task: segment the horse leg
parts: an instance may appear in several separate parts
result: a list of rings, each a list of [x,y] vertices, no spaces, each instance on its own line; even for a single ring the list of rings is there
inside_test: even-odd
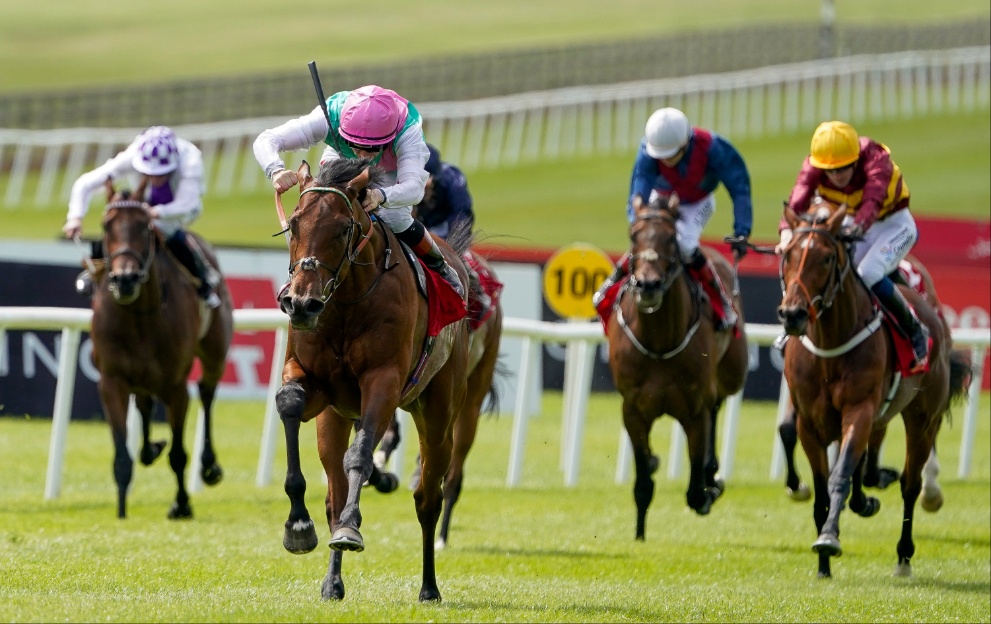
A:
[[[687,504],[699,515],[707,515],[711,510],[711,506],[719,495],[705,486],[704,464],[709,453],[708,447],[710,443],[712,425],[710,416],[707,412],[703,411],[698,414],[690,415],[685,419],[680,421],[686,434],[690,466],[689,484],[686,494]]]
[[[376,468],[380,470],[384,469],[392,454],[398,447],[401,440],[399,419],[394,416],[379,445],[373,456],[373,462]]]
[[[922,473],[925,464],[928,460],[935,444],[935,431],[927,430],[921,421],[925,415],[910,415],[903,412],[903,418],[906,429],[906,457],[901,479],[901,487],[903,502],[903,515],[900,538],[897,544],[898,562],[895,571],[895,576],[904,577],[912,577],[911,559],[916,551],[912,535],[915,504],[922,490]]]
[[[862,458],[852,476],[851,492],[849,502],[850,509],[862,517],[870,517],[877,514],[881,506],[880,501],[875,497],[866,496],[864,490],[864,478],[865,468],[869,462],[869,451]]]
[[[452,437],[448,427],[442,428],[439,423],[444,421],[444,417],[437,409],[445,406],[439,406],[435,400],[429,408],[431,416],[440,419],[431,428],[426,425],[420,428],[421,468],[420,480],[414,493],[414,499],[417,517],[421,527],[422,555],[423,566],[421,587],[419,595],[419,601],[441,601],[441,596],[436,580],[434,538],[436,534],[437,522],[442,510],[443,502],[442,484],[450,469],[453,445]],[[452,417],[447,405],[448,419]]]
[[[151,443],[150,437],[152,417],[155,403],[153,396],[145,394],[135,394],[135,404],[141,416],[142,426],[142,446],[140,450],[139,457],[142,464],[146,466],[151,465],[162,453],[166,445],[166,440],[160,440]]]
[[[352,426],[351,421],[340,416],[329,406],[317,418],[316,423],[318,452],[327,478],[328,491],[325,503],[327,521],[332,535],[337,528],[340,516],[348,494],[348,482],[343,467],[342,458],[346,452]],[[331,549],[327,574],[321,586],[321,596],[327,600],[342,600],[346,594],[342,574],[342,565],[343,551]]]
[[[652,454],[649,443],[650,423],[646,423],[632,405],[624,399],[623,404],[623,416],[624,424],[632,446],[635,471],[635,476],[633,490],[633,496],[637,510],[635,539],[639,541],[645,541],[645,525],[647,512],[655,493],[655,484],[652,476],[659,466],[659,459]]]
[[[720,400],[713,407],[710,412],[711,422],[707,447],[706,459],[704,467],[704,474],[706,487],[708,492],[713,495],[713,502],[721,496],[725,489],[725,482],[721,479],[717,478],[719,467],[718,457],[716,452],[717,446],[716,433],[717,435],[717,419],[719,411],[723,402]]]
[[[126,500],[129,488],[133,475],[133,461],[127,446],[127,411],[129,394],[125,386],[118,380],[103,374],[98,383],[98,389],[106,418],[110,426],[114,448],[113,472],[117,490],[117,516],[122,519],[126,517]]]
[[[897,470],[879,466],[881,447],[886,433],[886,429],[880,429],[872,432],[868,448],[867,457],[867,462],[863,482],[866,487],[871,487],[879,489],[884,489],[899,479],[899,474]]]
[[[452,459],[443,484],[443,510],[438,538],[435,542],[435,549],[440,550],[444,549],[448,541],[451,519],[454,507],[459,500],[463,484],[465,460],[474,442],[477,432],[477,426],[485,391],[483,387],[480,397],[474,395],[467,397],[465,404],[468,409],[459,415],[454,425]]]
[[[787,473],[786,478],[786,492],[791,499],[798,502],[803,502],[811,499],[811,492],[806,484],[800,480],[795,463],[795,450],[798,439],[794,409],[790,408],[784,419],[778,426],[778,431],[784,452]]]
[[[850,494],[853,474],[861,461],[868,445],[870,424],[874,411],[871,405],[864,404],[843,414],[842,423],[843,436],[836,464],[830,474],[828,483],[829,507],[825,523],[821,529],[819,536],[813,544],[813,550],[831,556],[842,556],[842,550],[839,540],[840,530],[839,523],[840,515]]]
[[[209,382],[202,379],[198,385],[200,398],[203,410],[204,443],[201,458],[201,471],[200,475],[204,483],[212,487],[217,484],[223,479],[223,470],[217,461],[215,452],[212,442],[212,407],[216,390],[216,382]]]
[[[314,525],[305,506],[305,497],[306,483],[301,470],[299,458],[299,432],[305,401],[305,391],[297,381],[290,381],[282,386],[276,395],[276,406],[283,424],[286,439],[287,469],[284,488],[290,500],[290,511],[284,530],[283,545],[286,550],[294,554],[302,554],[310,552],[316,548],[318,542]]]
[[[936,512],[942,507],[944,500],[941,488],[937,480],[940,470],[940,466],[936,451],[935,443],[923,470],[922,495],[921,505],[924,510],[928,512]]]
[[[828,482],[829,474],[829,461],[827,451],[828,444],[817,437],[816,433],[804,427],[802,419],[796,418],[796,424],[798,435],[810,464],[812,475],[814,495],[813,508],[813,516],[817,534],[821,534],[829,512],[830,506]],[[831,578],[830,559],[830,554],[824,550],[818,550],[818,578]]]
[[[184,381],[177,386],[163,400],[167,408],[168,420],[172,434],[172,439],[169,454],[169,464],[177,479],[177,491],[176,498],[167,515],[168,519],[191,519],[193,516],[186,487],[184,474],[188,459],[183,443],[185,422],[188,408],[189,397]]]

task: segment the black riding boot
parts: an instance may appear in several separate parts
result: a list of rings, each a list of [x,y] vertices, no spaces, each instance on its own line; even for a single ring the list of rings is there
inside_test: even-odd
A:
[[[605,279],[598,289],[593,295],[592,300],[593,306],[597,308],[604,298],[606,293],[611,286],[629,274],[630,258],[629,253],[626,253],[618,262],[614,268],[612,274]]]
[[[414,220],[413,224],[405,230],[395,234],[399,239],[410,247],[419,258],[424,261],[427,267],[440,275],[444,280],[448,282],[461,298],[465,300],[465,289],[457,273],[446,261],[432,237],[420,222]]]
[[[697,248],[687,265],[689,273],[696,279],[706,292],[710,299],[718,296],[722,304],[723,314],[722,318],[717,321],[717,331],[726,330],[736,325],[738,317],[731,298],[730,298],[710,261],[705,256],[701,248]]]
[[[198,278],[200,282],[196,292],[209,308],[218,308],[222,302],[213,288],[218,282],[215,272],[210,266],[198,245],[184,230],[180,229],[167,241],[167,246],[173,254],[187,269],[190,273]]]
[[[923,370],[928,362],[929,350],[929,331],[927,326],[921,322],[897,287],[888,278],[884,278],[872,287],[872,290],[885,308],[893,314],[902,330],[908,335],[912,344],[915,360],[912,368],[914,372]]]
[[[87,266],[77,277],[74,284],[76,292],[81,296],[87,298],[91,298],[93,294],[94,283],[99,273],[103,270],[105,263],[102,240],[103,239],[92,241],[90,261]]]

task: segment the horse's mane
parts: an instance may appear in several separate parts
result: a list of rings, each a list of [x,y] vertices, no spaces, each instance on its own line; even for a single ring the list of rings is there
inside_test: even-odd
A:
[[[322,163],[315,179],[317,184],[321,186],[343,186],[359,175],[365,168],[369,168],[369,187],[381,181],[385,173],[378,165],[372,165],[371,159],[361,158],[354,159],[335,159]]]
[[[473,225],[470,219],[463,219],[456,222],[446,238],[447,243],[451,246],[458,256],[462,256],[475,243],[475,237],[472,230]]]

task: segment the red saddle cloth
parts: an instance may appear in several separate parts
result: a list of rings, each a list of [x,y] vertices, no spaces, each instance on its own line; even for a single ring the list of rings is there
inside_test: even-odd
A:
[[[424,269],[427,293],[428,309],[427,335],[431,337],[437,336],[443,328],[450,324],[462,319],[467,315],[467,308],[465,303],[449,283],[434,271],[427,268],[423,261],[418,259]]]
[[[477,330],[493,313],[499,302],[499,298],[504,287],[503,283],[497,280],[490,270],[479,262],[469,250],[462,257],[466,264],[478,275],[480,284],[484,293],[490,297],[491,304],[488,310],[482,316],[482,306],[473,292],[469,288],[468,315],[471,332]]]
[[[619,291],[625,285],[629,278],[628,276],[619,280],[607,289],[602,300],[595,308],[600,317],[603,327],[604,333],[608,334],[608,326]]]
[[[884,324],[892,340],[896,357],[895,368],[903,377],[907,377],[928,372],[930,367],[928,359],[923,368],[913,371],[913,365],[915,357],[911,341],[892,314],[881,306],[884,313]],[[931,352],[933,342],[930,336],[928,346]]]

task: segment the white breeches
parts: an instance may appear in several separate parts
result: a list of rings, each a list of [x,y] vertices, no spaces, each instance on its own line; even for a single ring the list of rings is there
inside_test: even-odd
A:
[[[913,217],[907,209],[902,209],[875,223],[867,230],[862,241],[857,242],[854,248],[854,261],[858,272],[868,287],[872,287],[897,268],[899,264],[909,252],[918,239],[918,230]],[[848,215],[844,220],[844,224],[853,223],[853,218]]]
[[[677,240],[684,259],[690,260],[699,246],[700,238],[705,227],[716,211],[715,195],[711,193],[700,201],[689,203],[681,203],[679,210],[680,215],[676,223]],[[656,190],[651,192],[650,201],[656,200],[657,194]]]

